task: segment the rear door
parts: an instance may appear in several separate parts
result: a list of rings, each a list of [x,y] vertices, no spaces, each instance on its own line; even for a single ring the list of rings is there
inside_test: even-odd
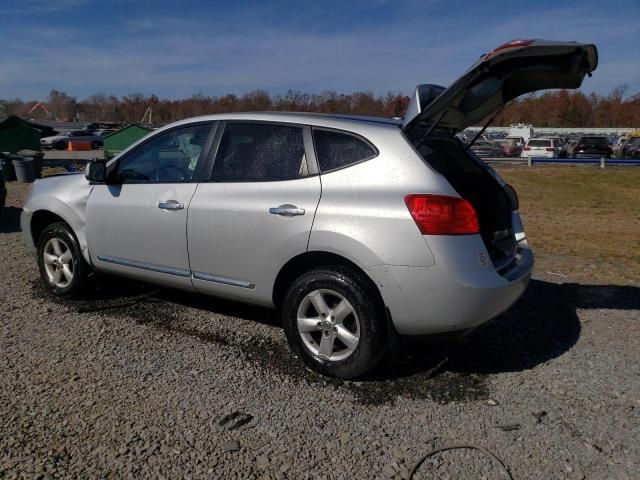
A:
[[[436,123],[441,128],[458,131],[478,123],[494,114],[509,101],[523,94],[545,89],[574,89],[581,86],[584,76],[597,69],[598,56],[595,45],[572,42],[556,42],[540,40],[516,40],[501,46],[486,54],[448,88],[423,85],[418,86],[410,102],[403,126],[404,131],[410,139],[420,138]]]
[[[311,229],[321,192],[321,187],[309,127],[289,124],[257,122],[226,122],[219,130],[214,141],[215,155],[209,181],[200,184],[190,204],[187,226],[190,266],[193,273],[193,285],[199,292],[271,305],[273,285],[280,268],[291,258],[306,251]]]

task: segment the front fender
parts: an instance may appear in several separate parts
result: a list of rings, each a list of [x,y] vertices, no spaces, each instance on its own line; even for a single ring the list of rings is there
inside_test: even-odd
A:
[[[70,175],[53,178],[47,178],[36,181],[24,205],[21,224],[27,246],[36,244],[37,239],[32,236],[32,224],[34,214],[43,211],[50,212],[62,218],[73,230],[78,240],[83,255],[86,261],[90,263],[86,234],[86,208],[92,187],[82,175]]]

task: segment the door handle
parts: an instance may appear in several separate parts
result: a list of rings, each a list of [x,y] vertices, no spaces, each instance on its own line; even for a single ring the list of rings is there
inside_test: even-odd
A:
[[[282,216],[296,216],[305,214],[305,209],[299,208],[293,205],[287,205],[283,205],[276,207],[269,208],[269,213]]]
[[[184,209],[184,204],[179,202],[175,200],[167,200],[169,201],[158,202],[158,208],[166,210],[180,210]]]

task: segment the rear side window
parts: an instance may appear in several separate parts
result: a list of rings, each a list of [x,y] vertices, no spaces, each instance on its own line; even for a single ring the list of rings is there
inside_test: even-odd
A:
[[[264,124],[227,123],[215,159],[211,180],[219,182],[271,181],[294,179],[308,174],[304,145],[302,128],[289,126]]]
[[[318,129],[313,129],[314,142],[320,171],[325,172],[341,168],[372,158],[377,155],[377,151],[369,144],[363,140],[353,135],[333,131]]]

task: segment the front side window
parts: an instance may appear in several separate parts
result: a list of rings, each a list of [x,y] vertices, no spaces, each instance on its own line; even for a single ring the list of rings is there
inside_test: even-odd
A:
[[[118,162],[115,178],[119,183],[180,183],[192,181],[199,157],[203,149],[211,126],[207,124],[178,128],[161,134],[131,151]]]
[[[308,171],[305,153],[302,128],[298,127],[279,125],[239,123],[227,123],[215,158],[212,176],[212,181],[223,182],[271,181],[294,179],[308,175]]]
[[[357,137],[349,134],[326,130],[318,129],[314,129],[313,134],[315,147],[319,165],[320,171],[325,172],[344,167],[366,160],[375,156],[377,153],[368,143]]]

